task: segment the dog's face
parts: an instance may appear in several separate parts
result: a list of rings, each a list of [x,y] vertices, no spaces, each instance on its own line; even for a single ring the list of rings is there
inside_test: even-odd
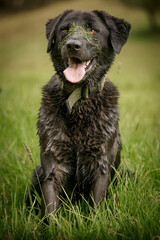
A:
[[[95,11],[91,12],[87,11],[74,11],[70,10],[65,12],[54,19],[49,20],[46,26],[47,28],[48,48],[47,52],[51,52],[51,56],[54,63],[55,68],[57,72],[64,81],[68,81],[72,83],[80,83],[87,79],[101,79],[106,72],[109,68],[114,58],[114,53],[119,53],[122,47],[127,40],[130,28],[130,25],[122,20],[111,16],[104,12]]]

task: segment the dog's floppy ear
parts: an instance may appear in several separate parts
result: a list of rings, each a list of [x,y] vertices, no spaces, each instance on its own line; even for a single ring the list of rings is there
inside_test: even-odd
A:
[[[126,42],[128,38],[131,25],[122,19],[117,18],[110,15],[103,11],[94,11],[103,21],[107,26],[108,29],[110,33],[110,40],[114,51],[118,54],[120,53],[121,49]]]
[[[53,19],[51,19],[47,22],[46,27],[46,36],[48,40],[48,44],[47,53],[49,53],[51,51],[53,43],[54,43],[54,37],[55,29],[57,25],[63,17],[67,15],[70,12],[74,10],[68,10],[66,11],[62,14],[58,16]]]
[[[112,46],[115,52],[118,54],[120,53],[121,49],[126,42],[128,38],[131,26],[130,24],[122,19],[117,18],[115,17],[111,17],[112,20],[114,24],[113,25],[111,24],[110,32],[111,36],[110,38]]]

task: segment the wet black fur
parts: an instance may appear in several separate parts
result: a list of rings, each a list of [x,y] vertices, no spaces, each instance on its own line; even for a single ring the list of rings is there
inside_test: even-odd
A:
[[[70,196],[76,184],[75,193],[84,194],[85,198],[90,199],[91,206],[93,203],[90,198],[90,194],[93,194],[95,203],[99,204],[102,199],[106,196],[109,184],[114,175],[113,168],[117,169],[120,163],[120,158],[121,144],[118,123],[119,118],[118,105],[118,92],[115,86],[106,78],[104,86],[102,91],[94,94],[87,99],[79,99],[74,105],[71,113],[69,114],[66,107],[66,100],[74,89],[80,86],[94,86],[103,78],[110,67],[114,59],[115,53],[119,53],[122,47],[127,40],[129,33],[130,25],[123,20],[113,17],[102,11],[95,11],[91,12],[85,11],[74,11],[70,10],[51,20],[46,25],[46,34],[48,41],[48,52],[50,52],[56,73],[49,82],[43,89],[43,95],[38,122],[38,133],[40,142],[41,154],[41,166],[37,168],[40,179],[40,187],[37,178],[35,171],[32,180],[34,188],[41,194],[40,188],[42,187],[43,196],[42,199],[42,216],[44,216],[46,211],[50,213],[59,207],[59,196],[63,194],[63,187]],[[86,61],[95,57],[95,63],[93,69],[85,75],[84,79],[78,84],[71,84],[65,78],[63,72],[66,67],[65,62],[68,57],[73,57],[78,58],[82,61]],[[82,27],[96,30],[94,36],[90,36],[91,41],[87,41],[86,37],[73,32],[67,39],[67,33],[63,30],[67,28],[73,23]],[[81,50],[77,52],[69,52],[66,47],[66,41],[69,39],[77,39],[83,44]],[[64,88],[62,88],[58,77],[63,83]],[[33,187],[31,187],[31,196],[33,193]],[[66,87],[71,90],[66,92]],[[29,197],[26,203],[29,204]]]

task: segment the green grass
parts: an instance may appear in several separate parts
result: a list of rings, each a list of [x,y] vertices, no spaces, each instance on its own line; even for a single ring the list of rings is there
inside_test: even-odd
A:
[[[160,51],[159,42],[160,38],[158,35],[154,36],[147,31],[148,25],[146,16],[143,11],[131,9],[112,1],[84,1],[67,2],[66,1],[27,13],[21,13],[17,15],[3,16],[0,21],[0,126],[0,226],[0,239],[74,239],[145,239],[160,240],[159,218],[160,208],[160,132],[160,76],[159,61]],[[121,168],[135,172],[136,179],[120,179],[117,187],[110,186],[108,199],[102,203],[100,209],[91,210],[85,201],[78,205],[72,205],[70,201],[64,202],[45,233],[40,216],[26,210],[24,202],[26,188],[30,183],[31,174],[33,169],[39,162],[39,146],[36,128],[37,115],[41,99],[41,89],[54,73],[49,57],[46,53],[47,42],[45,38],[45,30],[44,26],[47,20],[68,8],[79,9],[104,9],[114,15],[125,18],[132,24],[132,31],[129,40],[121,53],[116,59],[108,75],[114,84],[118,86],[120,93],[120,128],[123,144]],[[24,143],[30,148],[35,163],[33,164],[25,150]]]

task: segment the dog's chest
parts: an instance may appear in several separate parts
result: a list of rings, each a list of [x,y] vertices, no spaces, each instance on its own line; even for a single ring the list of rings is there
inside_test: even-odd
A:
[[[98,145],[105,141],[108,138],[112,131],[114,131],[113,126],[110,125],[110,114],[108,111],[108,116],[104,113],[104,109],[103,105],[100,100],[96,99],[92,99],[84,100],[80,99],[75,105],[72,111],[72,112],[67,119],[67,126],[69,131],[68,131],[71,135],[72,140],[74,140],[75,144],[77,144],[83,146],[90,144],[92,145],[93,138],[94,139],[96,139]]]

